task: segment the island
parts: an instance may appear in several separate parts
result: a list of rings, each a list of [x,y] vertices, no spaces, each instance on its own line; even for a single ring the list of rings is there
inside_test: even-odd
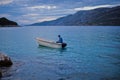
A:
[[[1,18],[0,19],[0,27],[18,27],[18,23],[7,19],[8,18],[3,17]]]

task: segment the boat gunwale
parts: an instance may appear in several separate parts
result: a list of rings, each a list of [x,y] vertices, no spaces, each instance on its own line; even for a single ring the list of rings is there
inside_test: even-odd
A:
[[[57,43],[53,41],[50,41],[39,38],[35,38],[39,41],[41,41],[47,43],[51,43],[57,45],[62,45],[62,43]]]

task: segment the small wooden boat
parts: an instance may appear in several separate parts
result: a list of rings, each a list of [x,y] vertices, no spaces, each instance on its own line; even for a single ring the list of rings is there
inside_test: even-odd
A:
[[[39,38],[36,38],[37,41],[39,45],[48,47],[55,48],[64,48],[68,45],[65,43],[57,43],[53,41],[50,41]]]

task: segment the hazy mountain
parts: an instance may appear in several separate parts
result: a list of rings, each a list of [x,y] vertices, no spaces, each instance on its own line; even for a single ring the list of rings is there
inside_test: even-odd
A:
[[[111,25],[110,26],[114,25],[115,26],[120,26],[120,6],[116,6],[118,7],[106,8],[100,8],[92,10],[87,10],[79,11],[76,13],[72,15],[70,15],[56,19],[56,20],[41,22],[33,24],[30,25],[39,26],[63,26],[61,25],[65,26],[69,26],[73,25],[71,26],[87,25],[109,25],[107,26]]]
[[[4,26],[8,27],[13,26],[11,27],[18,26],[18,24],[16,22],[8,20],[7,18],[3,17],[1,18],[0,19],[0,27],[6,27]]]

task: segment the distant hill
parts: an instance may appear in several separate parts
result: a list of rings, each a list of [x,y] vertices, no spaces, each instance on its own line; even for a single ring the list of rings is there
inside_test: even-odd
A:
[[[7,18],[3,17],[1,18],[0,19],[0,27],[8,27],[12,26],[13,27],[18,26],[18,24],[16,22],[8,20]]]
[[[87,10],[79,11],[76,13],[72,15],[70,15],[63,17],[59,18],[55,20],[42,22],[31,24],[31,26],[73,26],[88,25],[96,25],[100,26],[98,25],[113,26],[111,25],[116,26],[120,26],[120,6],[116,6],[118,7],[106,8],[100,8],[91,10]]]

